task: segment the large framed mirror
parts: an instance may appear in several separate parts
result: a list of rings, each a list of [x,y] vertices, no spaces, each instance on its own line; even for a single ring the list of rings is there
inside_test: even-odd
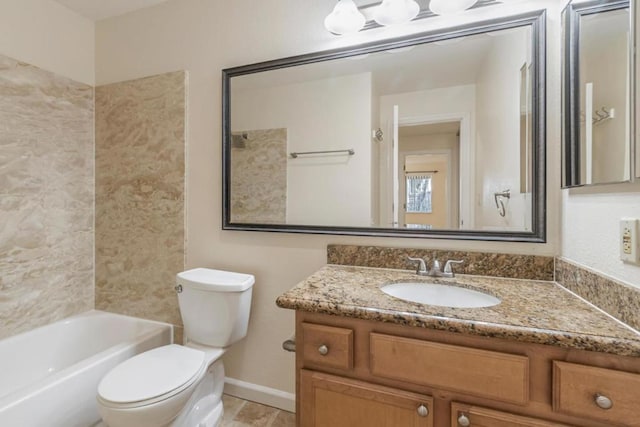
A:
[[[546,238],[545,171],[545,11],[534,12],[396,39],[266,62],[223,70],[223,229],[355,235],[544,242]]]
[[[631,179],[633,166],[631,121],[632,43],[630,36],[630,9],[629,0],[594,0],[569,3],[563,12],[563,62],[563,127],[563,188],[591,185],[627,182]]]

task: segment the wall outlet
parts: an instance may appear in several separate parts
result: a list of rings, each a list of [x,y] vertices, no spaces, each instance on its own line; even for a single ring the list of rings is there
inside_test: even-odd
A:
[[[621,248],[620,257],[622,261],[640,265],[640,244],[638,240],[640,224],[640,220],[636,219],[625,219],[627,218],[621,220],[620,227],[620,236]]]

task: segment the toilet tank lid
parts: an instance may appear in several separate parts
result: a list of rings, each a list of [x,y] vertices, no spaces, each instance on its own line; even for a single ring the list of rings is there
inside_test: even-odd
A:
[[[177,274],[177,284],[184,286],[206,291],[227,292],[242,292],[252,287],[255,281],[254,275],[203,268],[196,268],[186,271]]]

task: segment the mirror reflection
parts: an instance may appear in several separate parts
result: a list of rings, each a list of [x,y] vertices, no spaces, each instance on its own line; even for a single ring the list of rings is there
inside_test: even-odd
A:
[[[532,232],[534,227],[535,159],[537,146],[535,117],[533,25],[516,25],[498,30],[347,57],[234,75],[229,79],[229,120],[226,152],[228,165],[228,223],[409,230],[467,230],[489,232]]]
[[[636,182],[640,182],[640,84],[636,83],[635,88],[634,100],[635,104],[635,127],[635,172]],[[634,41],[633,52],[637,52],[637,49],[640,42],[640,13],[637,6],[633,8],[634,15],[632,28],[634,35]],[[635,75],[634,82],[640,82],[640,64],[636,56],[634,69]]]
[[[565,37],[570,37],[568,68],[570,72],[565,79],[565,91],[569,90],[567,100],[573,103],[574,108],[567,108],[571,113],[572,121],[567,125],[576,127],[572,139],[564,142],[573,145],[570,157],[574,174],[565,182],[566,186],[585,185],[628,181],[631,177],[630,92],[630,18],[628,1],[591,2],[571,3],[565,12]]]

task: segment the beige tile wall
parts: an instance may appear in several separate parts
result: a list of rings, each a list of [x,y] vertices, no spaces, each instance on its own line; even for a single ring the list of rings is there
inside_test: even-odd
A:
[[[233,139],[239,143],[231,143],[231,166],[230,175],[231,197],[231,221],[238,223],[253,223],[280,224],[286,224],[287,171],[287,129],[278,129],[253,130],[234,133]]]
[[[94,97],[93,88],[0,54],[0,339],[93,308],[94,301],[93,254],[94,238],[94,167],[93,142]]]
[[[96,308],[181,325],[176,295],[174,291],[176,273],[184,270],[185,244],[185,129],[186,73],[181,71],[97,87],[96,92]]]

